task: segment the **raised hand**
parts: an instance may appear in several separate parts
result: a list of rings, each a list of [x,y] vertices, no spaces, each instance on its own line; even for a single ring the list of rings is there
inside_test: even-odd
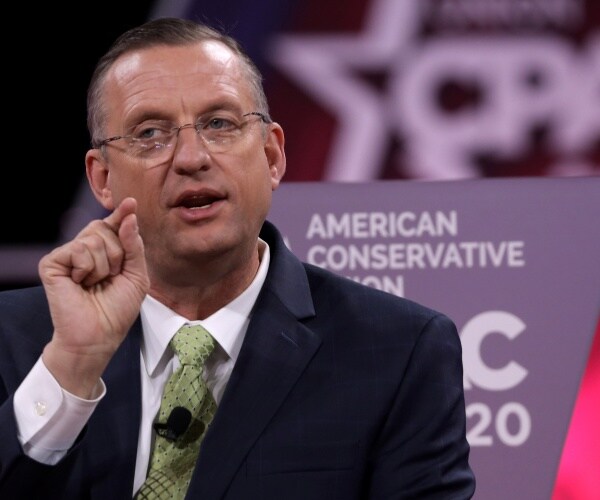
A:
[[[139,313],[141,303],[149,287],[143,242],[138,230],[135,199],[126,197],[112,213],[102,220],[92,221],[71,241],[57,248],[40,260],[39,273],[48,298],[54,326],[54,334],[50,343],[44,348],[43,359],[44,363],[65,390],[84,398],[90,398],[105,368]]]

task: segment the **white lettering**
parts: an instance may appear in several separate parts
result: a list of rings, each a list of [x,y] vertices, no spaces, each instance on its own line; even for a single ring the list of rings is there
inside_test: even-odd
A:
[[[481,347],[483,342],[489,335],[500,334],[511,340],[515,338],[523,332],[525,325],[520,318],[506,311],[488,311],[479,314],[472,318],[463,328],[460,334],[463,350],[464,384],[466,389],[471,389],[473,384],[481,388],[492,391],[500,391],[512,388],[522,382],[528,372],[524,367],[512,360],[501,368],[493,368],[487,365],[481,355]]]
[[[443,212],[441,211],[416,213],[407,211],[398,213],[368,212],[343,213],[339,215],[328,213],[323,216],[317,213],[313,214],[310,219],[306,235],[306,239],[333,239],[339,237],[361,239],[378,237],[389,238],[400,236],[405,238],[428,236],[435,237],[446,236],[456,236],[458,232],[458,216],[456,211]]]
[[[329,246],[315,245],[308,250],[307,261],[318,266],[335,270],[377,269],[382,270],[387,268],[396,270],[413,269],[426,269],[475,267],[484,268],[490,265],[497,267],[521,267],[525,265],[524,256],[524,241],[504,241],[497,243],[488,241],[484,242],[414,243],[395,243],[385,244],[381,243],[357,245],[353,244],[344,245],[338,244]]]

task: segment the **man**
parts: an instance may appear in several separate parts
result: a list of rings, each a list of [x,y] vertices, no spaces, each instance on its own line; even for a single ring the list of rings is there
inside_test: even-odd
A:
[[[75,238],[44,257],[38,266],[43,287],[0,293],[0,443],[0,498],[59,499],[156,498],[147,493],[148,478],[165,463],[155,455],[198,441],[191,470],[176,469],[172,479],[182,483],[168,498],[221,499],[331,499],[471,498],[475,482],[468,461],[460,342],[454,325],[446,316],[409,301],[369,288],[298,261],[285,246],[277,229],[266,221],[273,193],[285,173],[284,133],[270,118],[259,72],[233,40],[195,22],[160,18],[124,34],[100,61],[89,85],[88,122],[93,146],[86,155],[86,171],[92,192],[110,215],[87,225]],[[210,416],[195,438],[188,435],[201,418],[194,415],[177,424],[161,404],[162,391],[187,363],[171,341],[183,325],[200,325],[208,332],[209,356],[194,382],[206,388]]]

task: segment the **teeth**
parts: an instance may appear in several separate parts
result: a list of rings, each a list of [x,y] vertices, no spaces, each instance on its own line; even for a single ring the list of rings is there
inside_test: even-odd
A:
[[[205,209],[211,206],[213,204],[211,203],[205,205],[199,206],[189,207],[193,209],[198,209],[200,210]]]

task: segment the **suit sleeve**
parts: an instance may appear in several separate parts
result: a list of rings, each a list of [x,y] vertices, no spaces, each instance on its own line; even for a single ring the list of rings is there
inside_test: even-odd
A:
[[[393,405],[378,441],[377,451],[372,463],[373,467],[369,489],[369,500],[390,499],[469,499],[474,495],[475,479],[468,460],[470,448],[466,438],[466,420],[463,384],[462,353],[460,341],[455,325],[446,316],[437,315],[425,324],[417,339]]]
[[[26,314],[20,309],[24,309],[19,302],[0,301],[0,317],[4,318],[0,326],[0,499],[34,499],[41,498],[50,499],[67,498],[64,493],[65,489],[77,466],[78,447],[77,443],[58,464],[52,466],[43,464],[27,456],[24,452],[18,438],[18,427],[14,407],[14,396],[18,388],[40,355],[47,338],[24,335],[22,331],[38,332],[44,328],[36,328],[28,323],[22,327],[21,323],[25,322],[24,318],[36,318],[40,315]],[[82,439],[84,430],[77,439]],[[18,320],[12,321],[18,316]]]
[[[17,426],[13,409],[13,397],[9,397],[0,407],[0,464],[0,498],[44,498],[53,499],[64,498],[63,489],[68,482],[76,464],[76,452],[70,453],[57,465],[46,465],[36,461],[24,454],[17,438]]]

